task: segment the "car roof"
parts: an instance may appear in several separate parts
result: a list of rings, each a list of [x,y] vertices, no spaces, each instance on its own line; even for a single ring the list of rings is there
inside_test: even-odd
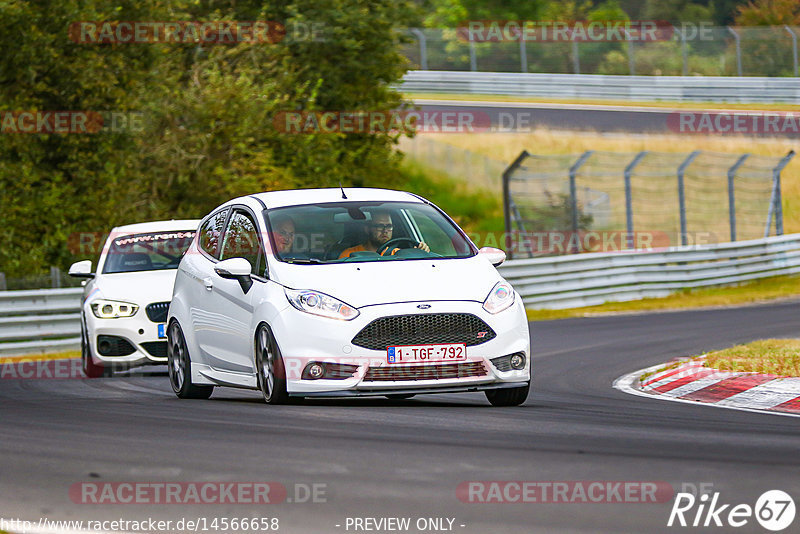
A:
[[[133,234],[166,231],[196,230],[200,223],[200,219],[183,219],[179,220],[156,221],[130,224],[117,227],[112,230],[115,234]]]
[[[374,188],[344,188],[346,199],[342,199],[342,188],[321,188],[319,189],[303,189],[263,192],[249,196],[261,200],[269,209],[273,208],[314,203],[327,203],[353,201],[400,201],[420,203],[424,201],[419,197],[408,192]]]

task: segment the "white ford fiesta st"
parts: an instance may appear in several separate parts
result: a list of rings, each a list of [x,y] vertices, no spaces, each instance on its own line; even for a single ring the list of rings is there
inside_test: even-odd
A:
[[[499,249],[478,249],[442,210],[419,196],[399,191],[346,188],[265,192],[234,199],[214,209],[202,222],[178,269],[167,322],[169,378],[174,391],[180,398],[208,398],[217,385],[259,390],[268,404],[284,403],[291,397],[336,397],[380,395],[398,399],[425,393],[484,391],[492,406],[521,405],[528,397],[531,375],[529,328],[521,298],[495,269],[506,257]]]
[[[96,272],[92,272],[92,260],[79,261],[70,267],[69,275],[88,279],[85,285],[81,313],[81,355],[84,374],[91,378],[111,375],[112,371],[150,364],[164,364],[167,360],[167,348],[165,326],[177,268],[184,253],[194,238],[200,220],[175,220],[134,224],[114,228],[109,235],[100,254]]]

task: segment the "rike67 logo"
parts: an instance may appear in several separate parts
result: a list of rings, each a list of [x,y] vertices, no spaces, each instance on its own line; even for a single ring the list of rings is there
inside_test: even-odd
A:
[[[757,500],[754,507],[748,504],[724,504],[720,502],[720,493],[704,494],[697,497],[691,493],[677,493],[668,521],[667,526],[698,527],[729,527],[738,528],[749,524],[753,518],[764,528],[771,531],[782,531],[791,525],[794,520],[796,511],[793,499],[786,492],[779,490],[771,490],[762,494]]]

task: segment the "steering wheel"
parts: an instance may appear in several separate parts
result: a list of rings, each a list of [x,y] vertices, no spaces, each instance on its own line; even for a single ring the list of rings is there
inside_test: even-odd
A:
[[[410,247],[404,247],[407,248],[412,248],[417,246],[418,242],[412,238],[406,237],[399,237],[391,239],[378,248],[376,252],[380,255],[383,255],[385,252],[399,243],[406,242],[410,244]]]

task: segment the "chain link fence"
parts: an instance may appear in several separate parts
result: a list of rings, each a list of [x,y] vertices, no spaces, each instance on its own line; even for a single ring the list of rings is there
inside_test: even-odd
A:
[[[793,156],[793,151],[781,158],[741,154],[727,154],[696,151],[688,154],[652,152],[626,153],[590,151],[577,155],[536,155],[523,152],[503,173],[506,238],[506,248],[515,258],[594,251],[650,249],[679,245],[708,244],[751,239],[783,234],[780,180],[781,171]]]
[[[623,32],[621,40],[590,40],[571,38],[546,42],[503,38],[496,42],[476,42],[464,29],[408,29],[409,40],[402,50],[415,68],[420,70],[595,74],[686,76],[798,76],[798,41],[800,26],[724,27],[685,25],[664,33],[658,41],[625,40],[629,35]]]
[[[80,279],[70,277],[58,267],[52,266],[49,273],[19,277],[7,277],[5,272],[0,272],[0,291],[7,290],[27,290],[31,289],[60,288],[80,287],[81,283]]]

